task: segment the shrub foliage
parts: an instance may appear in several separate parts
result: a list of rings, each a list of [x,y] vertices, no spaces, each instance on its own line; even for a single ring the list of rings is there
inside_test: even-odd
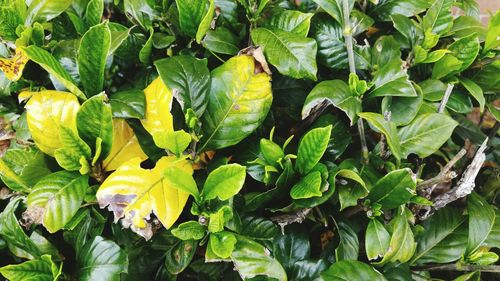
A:
[[[0,10],[0,254],[0,273],[8,280],[427,280],[434,278],[465,280],[494,280],[500,245],[500,213],[498,209],[499,160],[500,13],[493,14],[487,28],[479,22],[479,9],[475,0],[265,0],[2,0]]]

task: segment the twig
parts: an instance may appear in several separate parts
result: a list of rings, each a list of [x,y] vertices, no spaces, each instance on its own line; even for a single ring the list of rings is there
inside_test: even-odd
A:
[[[451,94],[454,87],[454,84],[449,83],[446,90],[442,100],[441,101],[441,102],[438,109],[438,113],[442,113],[444,110]]]
[[[479,265],[471,265],[451,264],[447,264],[445,265],[434,265],[426,266],[412,267],[413,270],[437,271],[460,271],[471,272],[476,271],[496,273],[500,273],[500,266],[496,265],[483,266]]]
[[[451,180],[457,176],[455,172],[449,170],[466,154],[466,150],[462,148],[445,166],[438,175],[432,178],[425,180],[417,185],[417,190],[421,190],[426,188],[443,182],[447,182]]]
[[[353,40],[352,35],[353,31],[350,20],[350,16],[348,0],[343,0],[343,8],[344,26],[343,37],[344,35],[345,45],[347,50],[349,67],[349,72],[355,74],[356,70],[354,54],[353,47]],[[360,136],[360,140],[361,144],[362,154],[365,164],[367,164],[369,160],[368,155],[368,150],[366,142],[366,138],[364,128],[364,124],[362,118],[357,120],[358,131]]]
[[[284,234],[284,227],[290,224],[295,223],[302,223],[305,219],[312,209],[310,208],[304,208],[292,213],[288,213],[281,215],[275,216],[270,218],[271,220],[279,225],[283,234]]]
[[[466,169],[456,186],[451,189],[447,192],[438,196],[433,199],[433,206],[427,208],[427,212],[419,215],[420,219],[424,220],[430,216],[434,212],[444,207],[448,204],[461,198],[465,197],[471,193],[475,186],[475,180],[483,164],[486,159],[486,156],[484,152],[487,147],[488,139],[487,137],[477,151],[472,161]]]

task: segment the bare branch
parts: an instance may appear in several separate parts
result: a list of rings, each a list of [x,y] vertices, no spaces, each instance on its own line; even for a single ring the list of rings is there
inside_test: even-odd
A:
[[[292,213],[288,213],[281,215],[275,216],[270,218],[271,220],[279,225],[283,234],[284,234],[284,227],[290,224],[295,223],[302,223],[305,219],[312,209],[310,208],[304,208]]]
[[[438,113],[442,113],[444,110],[451,94],[454,87],[454,84],[449,83],[446,90],[442,100],[441,101],[441,102],[438,109]]]

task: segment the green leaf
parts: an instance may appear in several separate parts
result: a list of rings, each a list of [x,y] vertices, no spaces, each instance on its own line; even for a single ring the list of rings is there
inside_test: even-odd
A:
[[[166,139],[161,142],[165,144],[165,148],[167,149],[179,157],[182,155],[182,154],[187,148],[191,142],[191,135],[183,130],[178,130],[180,131],[169,132],[165,135]]]
[[[77,114],[77,125],[78,133],[85,142],[90,145],[95,155],[97,150],[96,141],[99,137],[102,141],[101,147],[102,151],[99,156],[99,159],[105,159],[111,150],[111,148],[113,141],[113,129],[112,112],[110,104],[107,101],[107,96],[103,93],[91,98],[83,103]]]
[[[270,19],[269,19],[264,23],[266,27],[270,27],[272,29],[277,29],[293,33],[306,38],[310,27],[311,19],[313,15],[312,13],[303,13],[299,11],[293,10],[275,9],[273,13]]]
[[[493,49],[494,49],[500,45],[500,41],[498,38],[500,35],[500,12],[497,11],[493,17],[491,17],[489,22],[488,29],[482,53],[484,54]]]
[[[88,3],[83,19],[87,26],[90,27],[97,25],[100,23],[103,14],[104,6],[104,1],[102,0],[92,0],[88,2]]]
[[[78,268],[78,280],[84,281],[99,280],[120,281],[120,273],[126,273],[128,269],[128,258],[126,252],[122,250],[119,246],[112,241],[106,240],[99,236],[97,236],[92,240],[87,242],[85,245],[77,255]]]
[[[431,263],[448,263],[456,261],[463,258],[466,249],[468,236],[468,228],[466,223],[461,225],[442,240],[440,241],[430,249],[416,261],[418,264]],[[413,257],[415,258],[417,254]]]
[[[307,232],[302,229],[290,227],[285,229],[286,231],[278,236],[273,240],[273,255],[287,271],[291,270],[297,262],[309,258],[311,250],[309,239]]]
[[[430,1],[424,0],[382,0],[377,2],[377,5],[372,8],[369,15],[375,19],[381,21],[391,21],[391,16],[397,14],[403,15],[407,17],[411,17],[415,15],[420,13],[430,6]]]
[[[452,29],[451,29],[450,33],[452,33],[454,38],[461,38],[472,34],[477,33],[482,42],[486,38],[487,30],[483,24],[477,19],[469,16],[462,15],[454,20]]]
[[[164,173],[165,173],[165,180],[168,181],[171,186],[186,192],[194,196],[197,201],[199,200],[199,193],[197,185],[192,175],[180,168],[175,166],[173,166],[166,169]]]
[[[80,162],[83,156],[83,161],[91,158],[91,148],[70,128],[61,124],[59,135],[60,140],[63,147],[55,150],[54,155],[59,165],[66,170],[71,171],[76,171],[81,169],[82,165]]]
[[[235,247],[237,240],[234,234],[230,232],[226,231],[219,232],[210,234],[208,245],[215,254],[219,257],[225,259],[229,258]]]
[[[318,5],[332,17],[340,24],[344,25],[343,3],[347,3],[342,1],[336,0],[312,0]],[[347,2],[349,6],[347,11],[351,12],[355,1],[349,0]]]
[[[371,219],[366,229],[365,242],[365,247],[367,256],[369,260],[373,260],[384,256],[387,251],[389,247],[390,235],[382,223],[377,219]]]
[[[214,15],[215,7],[214,0],[209,0],[209,6],[207,11],[201,21],[198,27],[196,34],[196,42],[199,44],[207,32],[210,28]]]
[[[306,118],[314,112],[318,108],[322,107],[324,103],[333,105],[346,113],[351,122],[351,127],[356,121],[357,115],[361,110],[361,102],[358,97],[353,94],[346,83],[341,80],[333,80],[329,81],[324,81],[317,84],[308,95],[304,103],[302,110],[302,119]]]
[[[304,177],[297,183],[293,186],[290,192],[291,199],[301,199],[313,197],[322,195],[321,187],[322,183],[321,173],[318,171],[313,171]]]
[[[222,207],[215,212],[209,214],[209,220],[208,231],[211,233],[215,233],[224,230],[224,226],[231,220],[233,216],[233,212],[230,206],[228,205],[223,205]]]
[[[400,208],[397,212],[390,225],[392,229],[391,236],[388,249],[382,260],[376,264],[385,264],[389,262],[394,262],[398,261],[402,263],[408,262],[414,254],[417,246],[415,242],[413,233],[408,222],[407,216],[405,213],[407,208]]]
[[[62,270],[62,262],[59,266],[53,262],[50,255],[43,255],[40,259],[36,259],[17,264],[5,266],[0,268],[0,273],[6,278],[11,281],[24,281],[28,280],[47,281],[53,281],[58,279],[61,274]]]
[[[447,88],[447,85],[439,80],[435,79],[430,79],[422,81],[419,85],[422,90],[424,99],[430,101],[441,101]]]
[[[402,69],[402,63],[400,59],[395,59],[380,68],[375,74],[372,81],[374,85],[373,91],[369,92],[368,97],[387,96],[402,96],[411,97],[418,96],[410,81],[406,70]]]
[[[320,128],[316,128],[311,130],[303,136],[299,144],[297,156],[297,161],[295,167],[300,174],[305,175],[311,171],[316,165],[322,157],[326,150],[330,138],[332,126],[331,125],[326,127]]]
[[[230,30],[223,26],[219,26],[214,30],[209,30],[204,38],[201,43],[207,49],[213,52],[222,54],[231,55],[236,55],[239,50],[239,40],[237,36],[233,34]]]
[[[104,74],[106,63],[106,59],[110,49],[111,43],[111,33],[107,22],[91,27],[83,36],[80,42],[78,53],[78,70],[80,75],[80,79],[87,96],[90,97],[98,94],[103,90],[104,80]]]
[[[26,12],[25,26],[29,26],[35,22],[45,22],[50,20],[56,17],[67,9],[71,5],[72,1],[70,0],[56,0],[58,1],[50,0],[33,0],[28,2],[28,9]]]
[[[242,224],[242,230],[241,234],[245,236],[254,240],[270,240],[274,241],[274,238],[278,235],[279,231],[276,225],[270,220],[263,218],[251,216],[248,216],[243,219]]]
[[[61,65],[50,53],[43,49],[33,45],[23,48],[28,58],[38,64],[50,74],[56,78],[64,87],[74,94],[79,98],[85,100],[86,98],[85,94],[77,87],[75,83],[71,77],[68,73]]]
[[[153,49],[153,47],[154,29],[151,27],[149,30],[149,36],[148,38],[140,50],[138,55],[139,59],[140,62],[146,65],[149,65],[151,61],[151,57]]]
[[[237,242],[231,255],[231,259],[233,262],[235,267],[242,279],[249,279],[255,276],[262,275],[277,279],[280,281],[286,281],[287,279],[286,273],[280,263],[269,255],[269,250],[260,244],[242,236],[237,236]]]
[[[426,14],[423,18],[422,26],[425,31],[430,30],[435,34],[440,35],[444,34],[449,31],[452,27],[453,23],[453,19],[451,11],[451,7],[455,1],[453,0],[436,0],[429,9]]]
[[[348,131],[348,125],[338,116],[331,114],[322,114],[311,126],[311,128],[317,128],[332,125],[332,128],[329,142],[326,150],[324,156],[330,159],[336,159],[342,155],[347,148],[350,143],[352,139]]]
[[[390,120],[398,126],[406,125],[414,119],[418,113],[423,102],[423,94],[420,86],[414,85],[416,91],[418,96],[416,97],[385,97],[382,101],[381,112],[390,112],[391,116]]]
[[[477,34],[471,34],[471,35],[461,38],[456,41],[448,46],[449,51],[459,60],[462,62],[461,66],[457,71],[460,72],[465,70],[473,63],[477,56],[479,52],[480,48],[479,40]]]
[[[132,118],[143,119],[145,118],[146,102],[145,96],[143,90],[125,90],[127,91],[122,91],[112,94],[109,100],[111,106],[112,112],[112,117],[117,118]]]
[[[34,257],[40,257],[42,253],[35,243],[26,235],[23,229],[19,224],[14,212],[15,212],[18,206],[21,199],[22,198],[18,197],[9,201],[9,202],[0,215],[0,236],[7,244],[11,252],[21,257],[31,259]]]
[[[430,251],[452,235],[465,220],[464,216],[461,215],[459,210],[452,208],[444,208],[439,210],[427,220],[423,224],[425,231],[416,237],[417,247],[415,254],[412,259],[412,262],[420,263],[420,259],[429,256]],[[440,263],[445,263],[448,261],[437,261]],[[434,255],[435,260],[440,255]]]
[[[42,152],[35,149],[26,150],[20,149],[9,149],[0,160],[0,177],[3,183],[13,191],[24,192],[29,192],[32,186],[42,178],[51,173],[46,164],[44,155]]]
[[[181,56],[176,56],[155,61],[155,65],[162,80],[168,88],[174,92],[174,97],[179,103],[185,112],[190,108],[194,110],[198,118],[202,116],[206,108],[208,95],[210,88],[210,73],[207,67],[207,60],[205,59],[200,60],[192,56],[183,55]]]
[[[435,63],[433,67],[432,74],[432,79],[440,79],[447,76],[448,75],[458,72],[461,68],[463,64],[463,62],[453,55],[451,54],[447,54],[442,58]]]
[[[346,260],[333,263],[328,269],[321,274],[322,279],[332,281],[355,280],[386,281],[386,278],[379,272],[369,265],[359,261],[354,261]]]
[[[221,200],[227,200],[237,194],[243,186],[245,181],[246,173],[246,167],[236,164],[229,164],[220,167],[211,172],[207,178],[204,185],[201,195],[204,200],[209,200],[213,199],[217,197]]]
[[[338,185],[338,193],[341,210],[345,209],[346,207],[355,206],[358,204],[358,200],[367,196],[368,194],[368,190],[365,183],[361,177],[355,172],[351,170],[345,169],[341,169],[337,175],[352,181],[347,183],[346,185]],[[330,181],[331,182],[335,180],[335,178],[331,178]]]
[[[392,171],[376,182],[376,184],[372,187],[368,196],[372,203],[376,203],[381,204],[383,208],[393,209],[398,207],[403,204],[407,203],[415,194],[416,184],[416,177],[408,167],[403,169]]]
[[[495,224],[492,229],[487,239],[484,243],[487,247],[495,247],[500,249],[500,211],[496,209],[495,214]]]
[[[458,123],[450,117],[446,115],[437,113],[428,113],[420,115],[416,118],[407,126],[400,129],[398,133],[401,146],[402,157],[406,158],[411,153],[416,153],[419,157],[424,158],[432,154],[438,150],[450,137]]]
[[[461,83],[464,87],[476,100],[479,104],[480,108],[480,111],[483,112],[484,108],[486,102],[484,96],[483,91],[480,86],[476,84],[476,83],[469,79],[464,77],[459,78],[459,79]]]
[[[179,16],[179,22],[180,28],[184,34],[193,38],[197,35],[199,28],[200,24],[207,13],[207,0],[180,0],[175,2],[178,10]],[[213,1],[211,1],[211,5],[213,6]],[[197,43],[199,41],[197,37]]]
[[[152,22],[155,16],[156,16],[150,1],[134,0],[123,0],[124,13],[133,19],[135,23],[138,23],[145,31],[152,27]]]
[[[202,124],[205,135],[201,141],[200,151],[218,149],[230,146],[238,143],[259,127],[264,120],[270,108],[272,101],[272,95],[269,75],[263,72],[255,74],[255,62],[253,57],[242,55],[230,59],[221,66],[212,71],[211,84],[211,88],[206,111],[202,118]]]
[[[171,246],[169,246],[165,254],[165,262],[164,264],[169,273],[175,275],[180,273],[188,267],[192,260],[196,252],[197,248],[197,241],[193,240],[188,240],[184,241],[178,241]],[[162,251],[158,251],[158,255],[162,255]],[[160,249],[161,247],[164,245],[160,245]],[[156,271],[156,267],[155,269],[152,271]]]
[[[468,198],[467,205],[467,209],[469,216],[469,234],[465,256],[469,256],[475,252],[485,241],[491,232],[495,222],[495,212],[493,208],[486,200],[476,193],[472,192]]]
[[[347,224],[343,222],[338,222],[338,233],[340,241],[338,246],[335,250],[335,255],[336,261],[351,260],[357,260],[359,252],[359,243],[357,235],[355,231]]]
[[[107,24],[109,28],[111,33],[111,41],[108,56],[114,54],[123,43],[126,42],[129,37],[131,31],[135,26],[128,28],[124,26],[117,23],[111,22]]]
[[[398,136],[398,132],[395,124],[386,120],[383,115],[377,113],[367,112],[357,114],[362,118],[368,121],[370,125],[374,127],[382,133],[385,137],[389,147],[392,153],[397,160],[401,159],[402,153],[402,149],[400,145],[400,137]]]
[[[418,38],[423,36],[421,30],[417,29],[417,24],[411,19],[406,16],[399,14],[395,14],[390,16],[392,20],[395,29],[405,37],[408,42],[410,47],[411,47],[417,43],[415,42],[419,39]]]
[[[178,227],[172,230],[172,234],[176,237],[182,240],[192,240],[190,239],[198,240],[202,239],[205,235],[207,230],[205,226],[201,225],[199,222],[195,221],[189,221],[179,225]]]
[[[88,176],[83,176],[76,173],[64,171],[60,171],[45,177],[41,180],[33,187],[33,191],[28,196],[28,207],[38,207],[43,208],[43,224],[51,234],[63,228],[72,218],[75,215],[83,201],[88,185]]]
[[[256,28],[251,31],[251,37],[255,44],[262,47],[267,60],[271,64],[277,68],[280,73],[297,79],[305,78],[313,80],[316,80],[317,66],[315,56],[316,58],[317,45],[315,40],[310,38],[305,38],[296,34],[279,30],[271,30],[264,28]]]

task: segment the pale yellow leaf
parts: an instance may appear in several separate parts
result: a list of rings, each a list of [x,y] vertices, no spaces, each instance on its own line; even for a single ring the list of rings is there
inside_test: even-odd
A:
[[[113,142],[111,151],[105,160],[103,161],[102,166],[106,171],[111,171],[115,170],[122,164],[132,158],[139,157],[142,161],[148,158],[146,154],[143,151],[133,130],[127,123],[124,119],[113,119],[113,125],[114,129],[113,134]]]
[[[4,73],[7,78],[12,81],[18,81],[22,75],[23,70],[25,66],[29,60],[25,53],[18,47],[15,54],[12,58],[8,59],[4,58],[0,58],[0,68]]]

